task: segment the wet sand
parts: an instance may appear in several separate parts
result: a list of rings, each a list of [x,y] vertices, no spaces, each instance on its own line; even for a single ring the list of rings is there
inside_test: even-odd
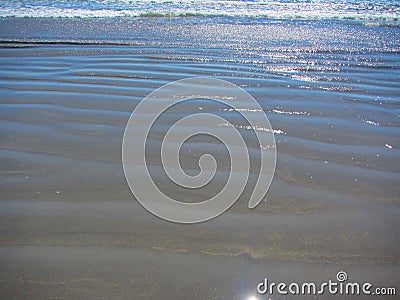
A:
[[[297,22],[238,25],[227,22],[209,23],[196,19],[141,19],[128,21],[11,19],[1,19],[0,79],[0,297],[6,298],[189,299],[245,299],[256,292],[256,284],[265,277],[281,281],[318,281],[334,279],[338,270],[345,270],[351,279],[358,282],[370,281],[380,286],[398,286],[400,253],[399,248],[400,193],[399,84],[395,79],[400,76],[398,29],[387,27],[378,28],[338,23],[307,23]],[[154,89],[170,81],[193,76],[213,76],[233,82],[244,88],[256,98],[267,114],[276,133],[277,149],[277,168],[267,199],[251,212],[247,209],[246,192],[228,212],[209,222],[193,225],[179,225],[163,221],[148,213],[134,198],[125,181],[121,160],[121,145],[125,124],[138,102]],[[216,186],[200,195],[184,194],[186,202],[214,192]],[[153,138],[156,142],[163,130],[160,125]],[[159,160],[155,159],[152,164],[158,177]],[[206,108],[208,103],[194,103]]]

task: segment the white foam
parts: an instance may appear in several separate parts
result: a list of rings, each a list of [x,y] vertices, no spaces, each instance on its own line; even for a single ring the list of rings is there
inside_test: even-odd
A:
[[[396,1],[373,0],[367,3],[344,0],[324,2],[320,1],[281,1],[273,0],[253,1],[221,0],[217,1],[207,0],[197,1],[189,0],[171,1],[157,0],[153,1],[103,0],[79,1],[67,1],[41,2],[31,0],[22,2],[16,1],[0,1],[0,17],[72,17],[89,18],[98,17],[102,18],[117,17],[162,16],[216,16],[239,17],[261,17],[277,19],[331,19],[360,20],[368,26],[377,25],[375,21],[397,23],[400,16],[400,4]]]

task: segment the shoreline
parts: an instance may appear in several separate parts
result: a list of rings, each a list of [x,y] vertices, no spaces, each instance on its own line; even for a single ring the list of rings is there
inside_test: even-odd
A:
[[[400,183],[399,83],[393,79],[400,77],[400,43],[396,38],[400,33],[398,27],[371,27],[340,23],[310,26],[289,21],[267,24],[193,23],[188,19],[182,24],[149,18],[124,22],[81,19],[0,19],[0,40],[16,39],[24,43],[34,39],[40,42],[32,47],[25,44],[8,45],[0,42],[0,166],[0,296],[8,298],[44,298],[59,297],[161,299],[245,299],[256,292],[256,285],[265,277],[282,281],[334,279],[339,270],[347,271],[352,281],[368,280],[382,286],[397,286],[400,273],[399,231],[400,209]],[[236,204],[224,214],[209,222],[193,225],[179,225],[161,220],[142,207],[129,190],[122,168],[121,150],[124,128],[134,107],[154,89],[174,80],[197,76],[218,77],[237,84],[254,96],[271,121],[277,144],[277,164],[275,176],[265,201],[253,210],[247,210],[246,191]],[[169,122],[198,110],[231,117],[233,123],[245,135],[240,119],[210,101],[199,99],[186,106],[173,108],[165,119],[154,127],[149,143],[157,146]],[[219,150],[218,144],[204,139],[191,144],[184,157],[192,160],[206,150]],[[168,193],[175,191],[164,179],[159,156],[149,156],[152,174]],[[199,192],[185,191],[180,194],[184,201],[193,202],[217,191],[219,183]],[[113,44],[48,44],[52,39],[117,43]],[[199,167],[195,159],[187,164],[191,172]],[[227,172],[226,162],[222,162],[221,171]],[[138,43],[120,46],[119,42]]]

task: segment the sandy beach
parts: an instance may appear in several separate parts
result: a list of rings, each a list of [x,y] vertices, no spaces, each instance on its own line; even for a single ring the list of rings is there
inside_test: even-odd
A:
[[[257,284],[266,277],[278,281],[296,282],[334,280],[339,271],[346,271],[351,280],[400,289],[399,206],[400,184],[399,78],[400,74],[399,45],[400,26],[370,26],[360,23],[342,21],[270,20],[188,17],[163,18],[26,18],[2,17],[0,23],[0,298],[8,299],[299,299],[292,295],[257,295]],[[125,126],[133,109],[151,91],[171,81],[196,76],[216,77],[232,82],[243,88],[257,100],[267,115],[275,132],[277,159],[275,175],[266,199],[252,211],[247,208],[248,189],[231,209],[217,218],[207,222],[191,225],[176,224],[159,219],[143,208],[131,193],[125,179],[121,159],[121,146]],[[203,100],[171,112],[172,119],[197,107],[220,114],[222,110]],[[180,194],[188,203],[213,194],[219,188],[218,184],[198,193],[190,191]],[[365,299],[360,296],[326,295],[314,299]],[[158,142],[165,129],[161,125],[155,128],[151,141]],[[151,165],[158,177],[162,175],[160,161],[155,158]],[[200,151],[206,142],[202,141],[192,152]]]

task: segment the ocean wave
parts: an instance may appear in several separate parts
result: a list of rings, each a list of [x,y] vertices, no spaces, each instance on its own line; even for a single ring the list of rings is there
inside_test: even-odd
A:
[[[104,18],[127,17],[227,17],[250,18],[285,19],[320,20],[351,20],[360,21],[371,26],[383,24],[396,26],[400,24],[400,2],[392,0],[390,1],[376,0],[365,2],[359,2],[351,0],[329,1],[285,1],[281,0],[247,1],[226,0],[212,1],[191,1],[187,0],[173,1],[133,1],[123,0],[61,1],[54,2],[25,0],[26,1],[1,1],[0,6],[0,17],[65,18]]]

